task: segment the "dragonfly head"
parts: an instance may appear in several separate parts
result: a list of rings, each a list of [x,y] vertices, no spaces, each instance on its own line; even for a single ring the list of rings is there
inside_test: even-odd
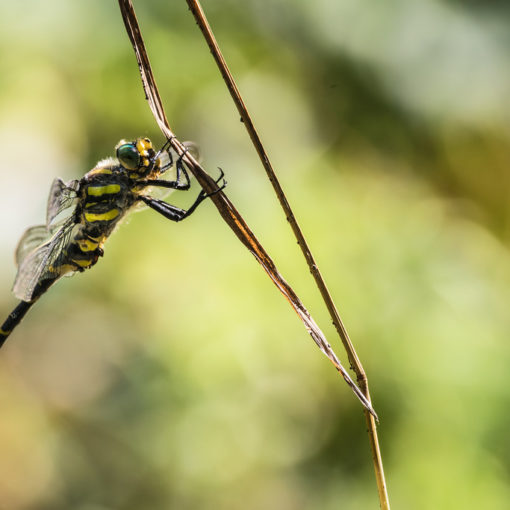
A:
[[[150,173],[154,166],[156,155],[151,142],[148,138],[137,138],[135,141],[129,142],[122,140],[116,145],[116,154],[120,164],[124,168],[131,174],[134,174],[138,177],[143,177]]]

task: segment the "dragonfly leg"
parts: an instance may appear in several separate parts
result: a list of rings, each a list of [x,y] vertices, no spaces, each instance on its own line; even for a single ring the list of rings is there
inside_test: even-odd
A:
[[[148,186],[154,186],[174,189],[181,190],[187,190],[190,188],[190,184],[189,180],[186,184],[180,183],[177,179],[173,181],[169,181],[156,179],[146,179],[144,180],[135,181],[137,185]]]
[[[186,170],[183,163],[183,158],[186,153],[190,150],[186,147],[185,147],[183,152],[179,156],[176,162],[176,177],[175,181],[168,181],[171,182],[175,182],[177,186],[172,186],[173,189],[178,189],[185,190],[189,189],[190,185],[190,180],[189,175]],[[163,171],[170,167],[174,164],[171,149],[166,151],[169,157],[169,162],[159,169]],[[173,138],[167,140],[160,150],[158,152],[155,157],[157,159],[162,152],[167,149],[168,146]],[[182,173],[185,179],[185,183],[181,184],[180,181]]]
[[[142,195],[138,198],[147,205],[171,221],[179,222],[191,215],[201,203],[207,198],[215,194],[225,188],[226,184],[225,180],[218,189],[211,193],[207,193],[203,190],[200,192],[195,201],[188,210],[181,209],[165,202],[148,196]],[[220,167],[220,177],[214,182],[217,184],[223,179],[224,173]]]
[[[156,154],[154,159],[156,160],[160,156],[162,152],[166,151],[168,155],[169,159],[169,162],[160,168],[161,171],[165,171],[166,169],[171,167],[174,164],[171,150],[166,150],[170,143],[173,138],[170,138],[164,143],[160,150]]]
[[[192,210],[191,209],[187,211],[172,205],[165,202],[151,197],[145,196],[141,196],[140,199],[147,205],[154,210],[161,214],[166,218],[172,221],[178,222],[182,220],[191,214]],[[197,205],[195,201],[195,209]]]
[[[196,201],[195,202],[195,203],[191,206],[196,208],[195,204],[197,205],[202,201],[205,199],[210,197],[221,191],[226,187],[227,183],[225,179],[224,178],[224,174],[223,170],[219,167],[218,167],[220,171],[220,176],[215,180],[215,184],[219,184],[222,179],[224,181],[223,182],[219,188],[214,191],[210,193],[206,193],[205,190],[202,189],[198,196]]]
[[[190,185],[190,180],[189,175],[183,163],[183,159],[184,155],[188,152],[188,148],[185,148],[183,152],[179,157],[176,162],[176,181],[178,182],[180,181],[181,173],[183,174],[185,179],[185,183],[182,185],[183,187],[178,189],[189,189]]]

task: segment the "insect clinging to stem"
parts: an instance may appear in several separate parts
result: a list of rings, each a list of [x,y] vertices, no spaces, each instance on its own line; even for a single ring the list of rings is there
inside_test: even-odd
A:
[[[22,236],[16,249],[15,258],[18,269],[13,288],[14,295],[21,300],[0,327],[0,347],[29,310],[44,292],[63,276],[69,276],[94,266],[104,253],[103,245],[120,221],[138,205],[145,205],[172,221],[178,222],[190,216],[204,200],[226,186],[222,169],[215,182],[221,186],[209,195],[202,189],[192,204],[186,211],[151,195],[152,188],[161,188],[169,190],[189,190],[190,178],[184,164],[182,155],[175,161],[176,177],[172,180],[164,180],[164,176],[174,164],[168,140],[157,153],[148,138],[140,137],[133,141],[121,140],[116,147],[116,157],[102,160],[79,180],[72,180],[66,183],[58,178],[53,181],[48,198],[46,224],[28,228]]]

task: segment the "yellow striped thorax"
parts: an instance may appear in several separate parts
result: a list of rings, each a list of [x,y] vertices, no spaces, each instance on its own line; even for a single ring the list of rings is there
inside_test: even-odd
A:
[[[108,195],[115,194],[119,192],[121,188],[119,184],[111,184],[103,186],[89,186],[87,189],[87,194],[91,196],[99,197],[104,195]]]

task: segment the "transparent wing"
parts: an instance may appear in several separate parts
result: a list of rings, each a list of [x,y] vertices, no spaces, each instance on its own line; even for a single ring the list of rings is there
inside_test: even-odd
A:
[[[79,186],[79,180],[72,180],[66,183],[63,182],[60,178],[56,178],[53,182],[49,194],[47,206],[47,218],[46,223],[48,228],[59,214],[66,209],[76,205],[77,197],[77,193]]]
[[[49,231],[45,225],[39,225],[27,229],[22,236],[17,245],[15,253],[15,261],[17,266],[19,266],[21,262],[28,254],[30,252],[50,239],[53,234]]]
[[[202,159],[199,147],[195,142],[191,141],[184,141],[183,144],[184,146],[198,163],[202,164]]]
[[[61,261],[59,264],[58,259],[65,249],[68,243],[75,224],[72,218],[69,218],[53,235],[50,239],[29,252],[25,249],[18,249],[17,254],[23,252],[24,256],[19,258],[19,264],[18,271],[13,287],[13,291],[16,297],[24,301],[31,301],[34,297],[34,292],[38,284],[48,279],[55,280],[63,276],[64,272]],[[34,237],[40,232],[40,227],[34,227],[28,230],[26,235],[33,231],[27,238]]]

